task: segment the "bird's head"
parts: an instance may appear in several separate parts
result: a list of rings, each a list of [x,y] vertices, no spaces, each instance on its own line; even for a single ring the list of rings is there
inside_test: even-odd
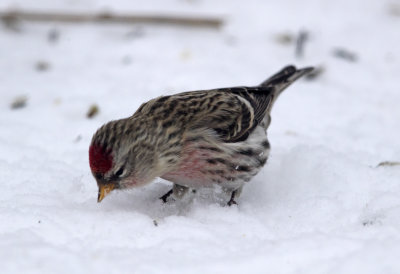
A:
[[[101,127],[94,135],[89,150],[89,162],[92,174],[96,180],[99,189],[98,196],[98,203],[114,189],[125,189],[134,187],[144,185],[150,182],[156,177],[160,176],[157,166],[158,166],[157,156],[155,153],[155,146],[150,143],[145,129],[138,128],[135,123],[127,119],[110,122]]]

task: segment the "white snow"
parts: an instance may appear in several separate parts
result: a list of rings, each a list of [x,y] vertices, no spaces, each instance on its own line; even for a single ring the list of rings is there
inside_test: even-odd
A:
[[[351,1],[284,0],[280,1],[176,0],[172,1],[38,0],[1,0],[0,9],[14,7],[51,10],[96,11],[102,10],[221,15],[227,22],[221,30],[184,28],[170,26],[21,23],[18,33],[0,25],[0,261],[1,273],[280,273],[400,273],[400,166],[375,167],[382,161],[400,161],[400,34],[400,17],[390,10],[398,1],[355,0]],[[88,146],[95,130],[107,121],[131,115],[143,102],[157,96],[181,91],[239,85],[255,85],[290,62],[300,66],[323,65],[326,71],[313,81],[299,81],[282,94],[274,107],[269,135],[272,148],[267,166],[244,189],[238,206],[226,207],[223,193],[204,190],[181,201],[164,205],[157,199],[171,186],[161,179],[143,188],[110,194],[101,204],[97,204],[97,187],[88,166]],[[301,30],[310,31],[303,59],[294,58],[294,44],[282,45],[276,41],[276,36],[283,33],[296,34]],[[332,53],[338,47],[357,53],[357,62],[351,62],[335,57]],[[10,110],[13,99],[22,95],[28,96],[27,107]],[[100,106],[100,114],[91,120],[84,116],[93,102]],[[52,29],[60,32],[59,42],[48,43],[47,36]],[[49,62],[48,71],[37,72],[34,65],[40,61]]]

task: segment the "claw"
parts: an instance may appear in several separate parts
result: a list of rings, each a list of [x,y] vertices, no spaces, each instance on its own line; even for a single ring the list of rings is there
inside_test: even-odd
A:
[[[234,200],[236,195],[236,190],[234,191],[232,191],[231,197],[227,204],[229,206],[234,205],[232,204],[237,205],[237,202]]]

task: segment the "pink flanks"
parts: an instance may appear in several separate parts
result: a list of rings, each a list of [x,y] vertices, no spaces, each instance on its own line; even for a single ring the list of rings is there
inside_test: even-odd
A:
[[[162,176],[162,178],[173,181],[177,182],[181,182],[192,183],[190,184],[201,186],[204,182],[208,182],[210,178],[208,178],[205,172],[208,168],[208,165],[206,159],[210,157],[210,153],[205,152],[197,149],[192,149],[187,147],[186,153],[183,156],[182,164],[180,165],[178,169],[167,173]]]

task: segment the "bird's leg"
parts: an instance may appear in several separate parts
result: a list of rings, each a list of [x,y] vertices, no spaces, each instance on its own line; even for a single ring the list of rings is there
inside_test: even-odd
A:
[[[178,198],[179,199],[180,199],[186,194],[189,189],[188,187],[176,184],[174,184],[173,187],[173,193],[174,197]]]
[[[236,191],[237,190],[233,191],[232,191],[230,200],[228,201],[227,205],[230,206],[234,204],[237,205],[237,202],[233,199],[235,199]]]
[[[170,189],[170,190],[159,198],[160,199],[164,202],[162,203],[166,203],[167,202],[167,198],[173,193],[173,189]]]
[[[180,199],[186,194],[189,189],[188,187],[176,184],[174,184],[172,189],[170,190],[162,196],[159,198],[165,203],[166,203],[168,198],[172,193],[174,197]]]
[[[243,187],[241,187],[237,189],[233,191],[232,191],[230,200],[228,201],[227,205],[230,206],[234,204],[237,205],[237,202],[235,201],[235,197],[237,197],[241,194],[242,188]]]

